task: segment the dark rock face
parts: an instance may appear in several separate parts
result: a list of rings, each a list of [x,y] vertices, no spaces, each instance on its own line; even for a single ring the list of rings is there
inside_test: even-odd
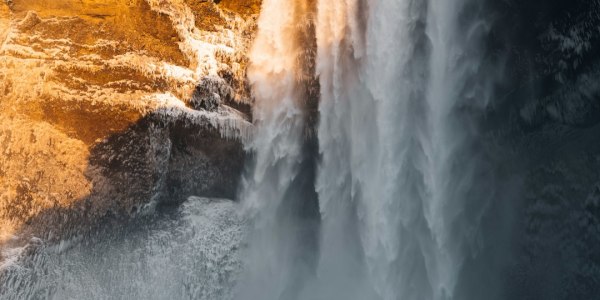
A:
[[[221,103],[233,103],[233,90],[231,86],[225,82],[225,80],[219,77],[207,77],[202,79],[195,89],[190,102],[191,106],[195,109],[202,110],[213,111],[217,110]]]
[[[499,3],[493,4],[497,20],[494,24],[493,36],[490,40],[490,48],[497,57],[506,59],[508,68],[506,79],[512,79],[504,83],[516,89],[517,95],[528,99],[520,108],[520,116],[532,126],[541,125],[545,122],[552,122],[575,126],[592,126],[598,122],[598,95],[600,87],[597,82],[600,61],[597,52],[600,47],[600,34],[598,30],[600,3],[596,1],[553,1],[547,2],[529,1],[525,3]]]
[[[223,138],[216,128],[212,128],[208,125],[201,127],[187,123],[185,120],[178,120],[172,123],[166,121],[160,116],[152,115],[145,118],[121,134],[112,136],[95,146],[91,151],[90,166],[91,172],[100,172],[112,183],[118,182],[113,195],[98,195],[99,199],[116,197],[127,203],[144,203],[143,199],[153,199],[176,203],[181,202],[191,195],[205,195],[212,197],[233,199],[245,156],[240,140]],[[136,201],[126,201],[130,198],[141,198]],[[126,207],[132,209],[136,207]]]
[[[241,176],[246,154],[240,141],[233,139],[224,139],[216,130],[199,132],[192,126],[188,126],[183,122],[177,122],[169,130],[171,143],[172,143],[163,193],[161,199],[168,202],[181,202],[191,195],[205,195],[209,197],[235,199],[237,195],[237,187]]]
[[[504,203],[496,205],[495,213],[502,214],[501,210],[508,205],[515,215],[510,215],[511,241],[498,242],[493,246],[502,249],[503,243],[512,245],[507,253],[501,255],[509,260],[502,270],[502,299],[594,299],[600,291],[600,245],[599,241],[600,215],[598,200],[600,179],[600,73],[600,1],[487,1],[490,34],[486,42],[486,64],[497,76],[495,102],[491,103],[480,122],[485,146],[495,167],[499,186],[506,185]],[[499,233],[498,223],[489,224],[489,236]]]

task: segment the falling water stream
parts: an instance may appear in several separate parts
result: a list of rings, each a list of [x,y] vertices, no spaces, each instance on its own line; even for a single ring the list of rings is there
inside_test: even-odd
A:
[[[265,0],[258,24],[259,30],[254,47],[250,55],[252,64],[248,72],[255,102],[253,111],[256,122],[256,134],[250,146],[255,158],[246,176],[240,196],[244,208],[254,227],[249,236],[249,249],[246,254],[246,276],[242,277],[238,293],[240,299],[262,299],[295,298],[301,281],[309,273],[316,251],[315,244],[318,213],[313,185],[314,169],[314,160],[309,139],[308,114],[314,82],[310,69],[311,50],[310,45],[311,16],[314,9],[314,1],[291,1]]]
[[[478,251],[481,235],[479,227],[492,193],[485,189],[486,174],[479,164],[476,140],[477,135],[468,111],[485,109],[487,99],[486,78],[480,74],[480,40],[486,29],[486,23],[478,19],[478,7],[465,0],[433,1],[398,0],[394,1],[345,0],[341,1],[318,1],[315,23],[316,51],[314,76],[318,77],[320,85],[318,140],[320,161],[315,182],[320,210],[318,261],[306,278],[299,277],[297,265],[291,264],[301,255],[290,250],[288,240],[298,238],[298,233],[290,230],[289,217],[279,224],[276,220],[280,212],[273,208],[263,209],[257,218],[259,237],[248,240],[263,256],[250,258],[249,276],[261,279],[255,287],[265,292],[258,295],[241,293],[251,299],[292,299],[281,290],[291,283],[281,281],[295,273],[295,285],[304,285],[301,299],[453,299],[465,259]],[[285,72],[260,71],[278,79],[264,78],[254,82],[257,104],[255,109],[259,122],[256,144],[257,162],[253,177],[259,184],[243,192],[243,198],[269,206],[282,207],[288,199],[283,197],[291,182],[299,176],[292,165],[300,163],[299,152],[303,139],[302,130],[307,112],[293,105],[288,94],[296,86],[286,83],[295,66]],[[291,8],[304,1],[265,1],[254,62],[262,67],[291,66],[274,60],[268,63],[260,59],[265,55],[290,57],[294,51],[286,50],[279,42],[291,44],[294,40],[280,19],[282,6]],[[263,34],[273,38],[279,49],[266,49]],[[278,40],[284,34],[288,39]]]

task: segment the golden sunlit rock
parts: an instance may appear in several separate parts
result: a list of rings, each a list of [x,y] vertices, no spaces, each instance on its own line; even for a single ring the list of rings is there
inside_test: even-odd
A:
[[[124,0],[10,0],[0,3],[0,243],[16,243],[31,236],[55,238],[64,232],[82,229],[107,214],[130,214],[158,195],[176,197],[177,190],[201,190],[217,195],[227,192],[223,186],[235,186],[236,176],[223,176],[240,168],[243,155],[240,139],[247,135],[250,127],[247,103],[251,102],[246,81],[247,51],[253,39],[260,2],[255,0],[235,1]],[[195,173],[208,178],[200,183],[194,183],[178,178],[177,165],[196,166]],[[203,110],[208,104],[198,91],[209,91],[215,105],[210,112]],[[178,183],[168,191],[163,191],[165,180]],[[51,232],[44,226],[53,223]]]

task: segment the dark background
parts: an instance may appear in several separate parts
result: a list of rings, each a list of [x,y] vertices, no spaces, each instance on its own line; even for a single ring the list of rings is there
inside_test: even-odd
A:
[[[496,77],[494,99],[480,118],[481,137],[495,174],[495,201],[486,220],[485,231],[486,248],[479,257],[473,257],[466,265],[458,293],[469,299],[488,299],[497,294],[500,299],[600,299],[600,0],[557,1],[553,0],[506,1],[485,1],[485,19],[490,21],[490,30],[485,42],[484,67]],[[476,264],[484,258],[486,264]],[[476,282],[481,288],[473,288]]]

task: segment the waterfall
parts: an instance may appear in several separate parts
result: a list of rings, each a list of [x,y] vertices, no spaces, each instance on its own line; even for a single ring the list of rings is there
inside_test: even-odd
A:
[[[480,8],[461,1],[417,1],[411,0],[377,1],[348,0],[343,2],[321,1],[318,7],[319,14],[317,30],[318,46],[317,71],[321,86],[320,123],[318,130],[322,159],[316,184],[323,217],[320,267],[321,281],[334,282],[329,298],[364,299],[369,298],[357,291],[339,293],[344,286],[351,286],[382,299],[453,299],[465,258],[476,253],[481,233],[478,228],[490,198],[489,191],[478,190],[475,180],[482,173],[474,143],[477,132],[467,111],[482,109],[487,101],[487,82],[483,76],[478,80],[481,58],[478,46],[486,25],[477,19]]]
[[[250,72],[256,99],[257,135],[252,147],[257,157],[242,195],[260,216],[254,219],[259,229],[250,239],[251,252],[258,255],[248,257],[250,276],[264,281],[254,284],[263,293],[245,294],[250,299],[421,299],[454,299],[465,260],[476,253],[480,242],[480,223],[490,198],[490,191],[477,187],[476,177],[484,178],[475,141],[477,134],[470,111],[485,108],[488,90],[484,76],[478,78],[482,56],[479,48],[486,24],[478,20],[480,8],[463,0],[443,1],[396,0],[392,1],[347,0],[342,1],[318,1],[315,34],[317,51],[315,71],[320,85],[319,123],[317,130],[320,161],[314,186],[317,193],[321,218],[319,248],[318,260],[313,277],[296,263],[300,244],[291,228],[303,227],[281,209],[291,196],[288,192],[302,161],[302,130],[306,116],[299,105],[298,84],[294,76],[298,66],[294,64],[302,46],[295,43],[293,24],[300,14],[308,12],[288,3],[264,1],[258,36],[252,57],[255,68]],[[305,276],[310,277],[304,291],[291,297],[282,290]]]
[[[316,140],[311,132],[315,122],[313,110],[316,105],[314,70],[314,40],[313,27],[314,0],[265,0],[262,5],[262,11],[258,23],[259,31],[250,55],[251,63],[248,74],[255,101],[253,112],[256,130],[253,141],[247,146],[254,156],[246,174],[240,195],[244,208],[244,214],[252,225],[249,235],[250,244],[246,252],[246,270],[238,287],[238,294],[240,299],[293,299],[301,287],[301,280],[311,273],[316,249],[316,232],[318,217],[316,194],[313,187],[315,167]]]

